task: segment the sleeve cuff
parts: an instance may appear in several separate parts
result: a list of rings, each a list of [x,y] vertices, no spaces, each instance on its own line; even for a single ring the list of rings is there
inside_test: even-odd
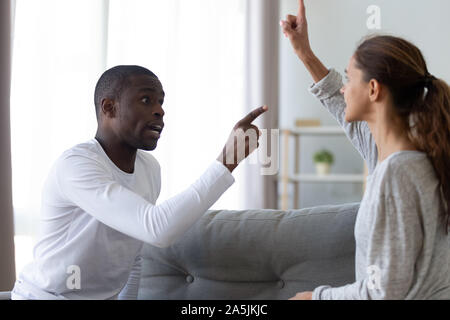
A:
[[[229,169],[224,166],[223,163],[217,160],[215,160],[211,166],[212,168],[213,166],[215,173],[216,171],[219,176],[223,176],[223,178],[227,185],[231,186],[235,181],[235,180],[232,174],[229,170]]]
[[[329,286],[320,286],[313,290],[312,296],[312,300],[325,300],[325,297],[322,296],[322,292],[326,289],[332,288]]]
[[[334,95],[338,91],[343,87],[342,77],[335,69],[331,68],[327,76],[326,76],[318,82],[313,84],[308,88],[309,92],[321,100],[327,99]]]

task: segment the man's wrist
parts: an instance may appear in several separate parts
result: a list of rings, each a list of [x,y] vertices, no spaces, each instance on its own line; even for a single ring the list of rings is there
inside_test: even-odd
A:
[[[230,173],[234,171],[233,170],[239,165],[237,164],[227,164],[225,160],[221,159],[222,157],[219,156],[217,159],[218,162],[222,163],[222,165],[226,167],[230,172]]]
[[[238,165],[232,164],[227,164],[223,162],[222,163],[230,172],[231,174],[233,171],[237,166]]]

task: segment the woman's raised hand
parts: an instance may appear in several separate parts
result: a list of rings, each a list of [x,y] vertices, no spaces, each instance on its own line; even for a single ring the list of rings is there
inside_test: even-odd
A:
[[[308,36],[308,31],[304,0],[298,0],[299,8],[297,16],[291,15],[287,15],[286,20],[281,20],[280,24],[284,33],[286,37],[288,37],[295,52],[299,57],[301,59],[305,58],[312,54],[312,52]]]
[[[308,36],[308,31],[304,0],[298,0],[299,8],[297,16],[287,15],[286,20],[281,20],[280,22],[283,32],[289,38],[295,52],[310,73],[313,79],[316,83],[325,77],[329,72],[320,60],[316,57],[311,48]]]

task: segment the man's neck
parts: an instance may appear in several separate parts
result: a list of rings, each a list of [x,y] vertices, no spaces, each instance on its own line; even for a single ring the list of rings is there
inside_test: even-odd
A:
[[[116,166],[121,170],[127,173],[133,173],[136,156],[137,149],[131,148],[127,145],[119,141],[114,137],[110,137],[97,131],[95,138],[100,144],[107,155]]]

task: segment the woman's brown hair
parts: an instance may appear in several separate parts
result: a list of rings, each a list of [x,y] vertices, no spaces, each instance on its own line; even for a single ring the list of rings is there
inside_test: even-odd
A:
[[[364,39],[355,52],[356,67],[362,71],[364,79],[367,83],[373,78],[387,87],[391,94],[396,112],[404,122],[406,128],[410,128],[407,134],[418,150],[425,152],[432,163],[439,181],[442,203],[442,212],[448,232],[450,217],[450,87],[446,82],[431,75],[421,52],[415,45],[404,39],[387,35],[374,35]]]

